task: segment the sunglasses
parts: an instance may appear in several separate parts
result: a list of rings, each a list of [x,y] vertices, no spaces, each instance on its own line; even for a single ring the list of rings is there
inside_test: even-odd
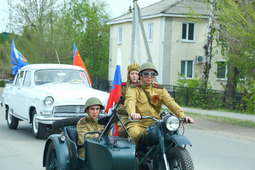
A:
[[[153,78],[157,76],[157,73],[155,72],[144,71],[143,73],[142,71],[142,75],[143,77],[147,77],[151,76]]]

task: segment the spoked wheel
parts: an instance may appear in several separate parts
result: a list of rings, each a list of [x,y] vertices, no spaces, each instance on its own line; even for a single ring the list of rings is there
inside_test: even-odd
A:
[[[48,149],[47,153],[46,164],[46,170],[57,170],[59,169],[57,156],[56,153],[55,147],[53,142],[51,142]]]
[[[45,138],[47,131],[46,125],[39,123],[36,119],[36,117],[37,113],[35,109],[33,112],[32,121],[32,125],[33,133],[36,138],[41,139]]]
[[[187,150],[181,147],[174,147],[170,149],[169,149],[166,156],[169,163],[170,167],[171,170],[194,170],[194,168],[192,160],[190,155]]]
[[[10,111],[8,107],[6,107],[7,120],[7,124],[10,129],[17,129],[19,123],[19,119],[10,114]]]

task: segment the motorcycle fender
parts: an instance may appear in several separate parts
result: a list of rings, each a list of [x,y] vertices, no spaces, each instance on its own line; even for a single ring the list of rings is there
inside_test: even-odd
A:
[[[44,150],[43,159],[43,167],[47,166],[46,165],[46,160],[48,148],[51,142],[55,143],[54,144],[57,158],[59,167],[59,169],[69,169],[71,160],[70,159],[68,145],[66,139],[65,141],[61,141],[60,138],[61,135],[59,134],[53,134],[47,139]]]
[[[190,142],[185,136],[177,135],[168,135],[170,136],[166,136],[166,140],[169,141],[169,140],[173,141],[176,145],[180,146],[184,145],[188,145],[192,146]]]

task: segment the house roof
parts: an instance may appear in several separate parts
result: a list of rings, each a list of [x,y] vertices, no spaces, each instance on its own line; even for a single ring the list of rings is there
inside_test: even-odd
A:
[[[152,18],[161,16],[184,17],[189,13],[193,12],[194,14],[198,14],[203,16],[206,17],[209,15],[209,10],[208,6],[204,1],[200,0],[163,0],[156,3],[150,5],[141,9],[140,10],[141,14],[144,19],[147,18]],[[132,13],[128,13],[112,19],[108,21],[108,24],[112,24],[124,22],[132,21],[132,17],[133,15]],[[138,0],[138,4],[139,6],[139,2]]]

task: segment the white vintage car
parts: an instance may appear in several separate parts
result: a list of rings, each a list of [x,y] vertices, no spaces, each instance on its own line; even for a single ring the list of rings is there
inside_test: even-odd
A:
[[[51,127],[54,121],[71,117],[80,117],[86,115],[84,109],[84,105],[87,99],[91,97],[98,97],[102,102],[105,107],[109,97],[109,93],[97,90],[92,88],[89,81],[86,73],[84,69],[78,66],[58,64],[32,64],[24,66],[20,69],[14,79],[12,85],[5,87],[2,94],[2,105],[5,109],[7,124],[10,129],[17,129],[19,121],[25,121],[32,124],[33,133],[36,138],[44,138],[47,132],[47,127]]]

